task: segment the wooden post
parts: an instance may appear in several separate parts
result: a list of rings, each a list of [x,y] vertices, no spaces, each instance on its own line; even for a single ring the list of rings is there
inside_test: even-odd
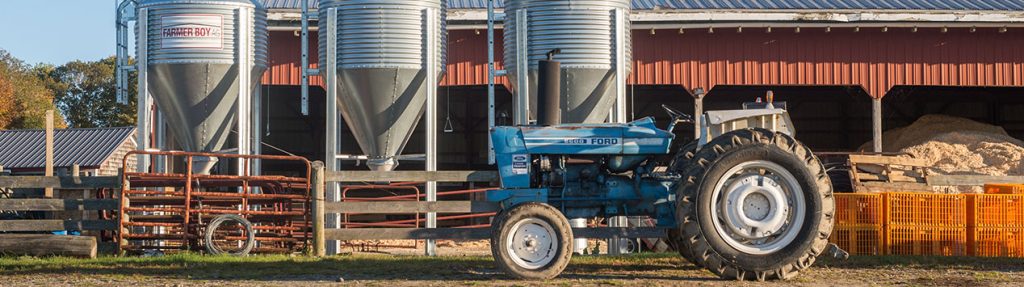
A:
[[[694,91],[694,113],[693,118],[694,130],[694,134],[695,140],[700,140],[701,134],[701,129],[703,110],[703,103],[704,93],[703,89],[698,89]]]
[[[877,153],[883,152],[883,144],[882,139],[883,135],[882,118],[882,110],[881,99],[877,98],[872,100],[872,121],[873,143],[873,151]]]
[[[53,148],[54,140],[54,110],[46,110],[45,129],[45,176],[54,176],[54,146]],[[44,194],[45,197],[49,198],[53,198],[53,188],[46,188]]]
[[[326,255],[325,233],[324,229],[325,223],[325,211],[324,207],[325,201],[325,192],[326,188],[324,172],[325,170],[323,162],[317,161],[312,164],[311,192],[313,197],[312,203],[313,215],[312,223],[313,225],[313,255],[318,257]]]

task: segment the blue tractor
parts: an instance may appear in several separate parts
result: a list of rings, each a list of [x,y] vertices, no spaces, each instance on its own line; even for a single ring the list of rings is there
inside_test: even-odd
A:
[[[766,280],[790,278],[811,265],[819,255],[825,253],[833,223],[834,203],[831,184],[822,163],[805,145],[794,139],[793,127],[785,108],[774,108],[770,98],[766,104],[748,106],[740,110],[709,111],[700,116],[700,138],[673,151],[673,130],[678,123],[691,122],[690,117],[668,106],[662,106],[672,119],[663,130],[650,117],[623,124],[563,124],[528,126],[498,126],[491,131],[502,187],[487,194],[489,200],[501,203],[503,210],[494,220],[491,247],[498,266],[512,276],[525,279],[547,279],[559,276],[573,254],[573,233],[567,218],[605,218],[613,216],[649,216],[668,231],[667,238],[677,243],[680,254],[689,261],[724,278],[743,280]]]

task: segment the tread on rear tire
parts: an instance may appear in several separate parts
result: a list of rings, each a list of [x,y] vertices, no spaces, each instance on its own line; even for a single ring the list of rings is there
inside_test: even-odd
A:
[[[789,279],[811,266],[817,257],[825,252],[833,226],[834,204],[833,191],[824,167],[806,146],[787,135],[762,129],[744,129],[730,132],[714,139],[700,150],[682,174],[682,179],[677,188],[677,218],[681,234],[680,247],[692,252],[696,263],[725,279],[756,280]],[[780,249],[763,254],[742,251],[727,242],[732,235],[716,231],[715,221],[719,219],[721,213],[713,212],[716,200],[713,196],[717,184],[723,177],[732,178],[726,171],[749,161],[771,162],[783,168],[794,177],[805,204],[802,223],[795,236]],[[797,219],[790,219],[788,224],[793,224]]]

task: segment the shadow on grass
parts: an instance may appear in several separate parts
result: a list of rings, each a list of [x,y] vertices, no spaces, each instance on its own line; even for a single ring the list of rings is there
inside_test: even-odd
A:
[[[336,281],[343,277],[345,281],[360,280],[406,280],[413,281],[426,280],[473,281],[512,280],[497,269],[493,260],[489,257],[476,256],[462,257],[439,257],[372,255],[351,255],[320,258],[277,256],[257,256],[242,258],[178,254],[159,257],[107,257],[94,260],[59,258],[0,257],[0,275],[26,275],[71,274],[112,278],[152,278],[202,280],[303,281]],[[559,279],[564,280],[607,280],[630,279],[661,280],[706,280],[715,278],[690,264],[684,264],[681,259],[669,256],[592,257],[575,258]]]
[[[887,255],[885,256],[853,256],[848,260],[839,260],[822,257],[814,266],[828,266],[829,268],[850,269],[899,268],[942,269],[952,268],[982,271],[1024,272],[1024,258],[969,257],[958,257]]]

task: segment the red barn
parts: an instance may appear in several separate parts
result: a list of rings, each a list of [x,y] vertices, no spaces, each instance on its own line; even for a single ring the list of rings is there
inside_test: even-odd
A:
[[[1024,138],[1024,3],[994,0],[963,0],[941,1],[909,0],[826,1],[822,0],[718,1],[633,0],[633,71],[628,84],[631,117],[654,116],[666,120],[659,107],[663,102],[692,112],[694,100],[690,91],[698,87],[709,91],[703,102],[708,109],[738,108],[739,104],[773,90],[778,100],[787,101],[801,138],[817,151],[850,151],[872,140],[872,114],[883,116],[883,129],[905,126],[922,115],[937,113],[966,117],[1003,126],[1016,138]],[[486,0],[449,0],[447,72],[440,88],[440,123],[450,123],[452,130],[439,137],[441,169],[486,169]],[[265,141],[281,150],[318,159],[323,159],[324,91],[318,87],[311,88],[312,116],[299,115],[299,0],[267,0],[271,21],[270,54],[271,68],[263,78]],[[512,102],[507,88],[500,87],[496,110],[498,124],[511,122]],[[422,153],[422,130],[414,135],[405,153]],[[353,139],[342,137],[342,153],[361,154]],[[316,63],[316,37],[314,33],[311,63]]]

